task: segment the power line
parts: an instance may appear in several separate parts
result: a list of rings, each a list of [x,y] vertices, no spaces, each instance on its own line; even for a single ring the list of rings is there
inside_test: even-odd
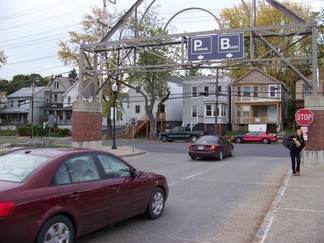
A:
[[[0,18],[0,21],[9,20],[7,19],[17,18],[28,15],[33,14],[39,12],[41,12],[45,10],[50,9],[61,6],[67,4],[71,2],[78,1],[76,0],[69,1],[63,0],[61,1],[50,4],[44,5],[33,9],[27,10],[22,12],[9,15],[5,16]],[[62,3],[64,4],[59,4]]]

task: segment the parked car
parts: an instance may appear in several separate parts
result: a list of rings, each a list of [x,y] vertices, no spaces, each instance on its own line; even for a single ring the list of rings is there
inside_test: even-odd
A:
[[[0,156],[0,243],[9,242],[72,242],[78,237],[116,222],[138,215],[143,214],[152,219],[158,219],[162,214],[168,194],[168,186],[165,176],[152,173],[140,171],[118,157],[110,153],[98,150],[69,148],[65,149],[32,149],[28,148],[9,152]]]
[[[265,144],[268,144],[272,142],[277,142],[277,138],[276,134],[269,134],[265,132],[249,132],[242,135],[231,136],[230,140],[233,142],[239,143],[252,142],[261,142]]]
[[[234,154],[234,149],[233,144],[228,141],[225,137],[219,136],[210,135],[206,135],[198,138],[195,143],[189,146],[188,155],[193,159],[195,159],[199,157],[204,158],[216,158],[220,160],[221,160],[226,156],[233,156]]]
[[[195,142],[197,139],[199,137],[203,135],[204,135],[204,131],[193,131],[191,130],[187,127],[175,127],[169,131],[163,132],[162,131],[159,135],[161,141],[164,142],[168,142],[166,141],[172,142],[175,140],[189,140],[193,142]]]

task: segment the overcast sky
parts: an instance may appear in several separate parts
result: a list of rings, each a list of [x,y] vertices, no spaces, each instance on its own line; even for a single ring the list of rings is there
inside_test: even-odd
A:
[[[80,31],[81,27],[80,22],[85,14],[90,12],[91,6],[103,6],[103,0],[45,0],[41,1],[37,0],[11,0],[0,2],[0,50],[3,50],[8,57],[7,64],[0,69],[0,79],[11,80],[13,76],[20,74],[27,74],[38,73],[44,77],[69,72],[73,67],[64,67],[63,63],[58,59],[57,52],[59,48],[57,44],[59,40],[65,40],[69,38],[68,31]],[[207,9],[217,16],[220,11],[226,7],[232,7],[239,4],[241,0],[157,0],[154,5],[160,5],[160,15],[167,20],[177,12],[186,8],[197,7]],[[216,23],[209,14],[201,11],[190,11],[177,16],[171,23],[179,29],[187,32],[209,30],[216,28]],[[293,0],[294,2],[311,4],[315,11],[320,11],[320,7],[324,6],[324,0]],[[116,0],[116,5],[114,6],[120,10],[124,9],[128,10],[135,2],[135,0]],[[146,0],[145,3],[149,4],[152,1]],[[253,0],[244,0],[248,2]]]

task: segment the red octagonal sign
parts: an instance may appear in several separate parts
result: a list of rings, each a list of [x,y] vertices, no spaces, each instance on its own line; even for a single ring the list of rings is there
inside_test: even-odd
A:
[[[314,118],[314,114],[308,109],[301,109],[297,111],[295,115],[295,121],[301,126],[308,126],[313,122]]]

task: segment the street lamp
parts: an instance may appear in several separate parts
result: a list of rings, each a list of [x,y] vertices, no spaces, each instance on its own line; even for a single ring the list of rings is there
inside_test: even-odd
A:
[[[117,88],[118,88],[115,82],[112,86],[113,97],[114,101],[113,110],[113,142],[112,149],[117,149],[116,143],[116,139],[115,122],[116,106],[116,101],[117,91],[118,93]]]

